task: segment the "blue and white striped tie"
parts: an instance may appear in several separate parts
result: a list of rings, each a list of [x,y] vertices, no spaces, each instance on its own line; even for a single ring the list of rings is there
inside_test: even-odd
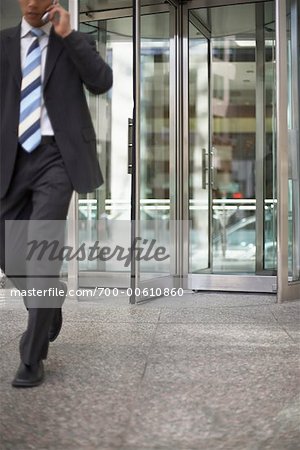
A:
[[[18,134],[19,138],[19,142],[27,152],[31,152],[37,148],[41,142],[41,112],[42,94],[41,71],[41,49],[39,43],[39,38],[44,34],[43,30],[34,27],[31,31],[35,38],[28,51],[23,70],[23,76],[21,88],[21,102],[20,107],[19,130]]]

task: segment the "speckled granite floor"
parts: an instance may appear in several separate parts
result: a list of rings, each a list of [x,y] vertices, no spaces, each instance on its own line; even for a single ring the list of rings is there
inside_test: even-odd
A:
[[[18,365],[18,339],[26,324],[26,312],[19,300],[7,301],[2,290],[1,307],[1,409],[0,449],[23,450],[29,449],[146,450],[221,450],[295,450],[300,448],[300,414],[299,325],[300,301],[281,305],[275,303],[275,297],[224,293],[188,293],[180,298],[159,299],[137,306],[129,306],[126,298],[110,298],[97,303],[67,300],[64,309],[64,325],[60,336],[52,345],[45,365],[46,377],[45,383],[37,388],[21,390],[13,389],[10,384]]]

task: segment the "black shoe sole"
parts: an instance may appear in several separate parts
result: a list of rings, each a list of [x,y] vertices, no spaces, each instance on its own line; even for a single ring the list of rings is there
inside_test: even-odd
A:
[[[13,380],[12,385],[13,387],[20,388],[25,388],[36,387],[42,384],[44,380],[44,378],[40,379],[42,380],[38,380],[33,382],[27,382],[24,380],[16,381],[18,380]]]

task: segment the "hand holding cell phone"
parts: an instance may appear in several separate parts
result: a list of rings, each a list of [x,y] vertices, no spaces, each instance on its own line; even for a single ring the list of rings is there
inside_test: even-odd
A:
[[[47,10],[43,15],[41,19],[43,23],[48,23],[50,19],[50,11]],[[57,0],[52,0],[52,5],[56,5],[57,4]],[[55,18],[56,20],[59,19],[59,15],[57,14],[56,13],[56,18]]]
[[[59,6],[58,0],[52,0],[52,5],[46,10],[41,19],[45,23],[50,21],[53,25],[55,33],[64,38],[69,35],[72,31],[70,20],[70,16],[69,12],[64,9],[60,4]]]

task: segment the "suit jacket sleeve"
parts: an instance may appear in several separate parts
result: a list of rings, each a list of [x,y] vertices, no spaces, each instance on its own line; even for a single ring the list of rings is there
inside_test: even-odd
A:
[[[111,88],[113,81],[112,71],[111,69],[100,56],[96,49],[96,42],[89,36],[73,30],[68,36],[63,39],[64,45],[70,58],[76,67],[83,82],[87,89],[94,94],[101,94],[107,91]]]

